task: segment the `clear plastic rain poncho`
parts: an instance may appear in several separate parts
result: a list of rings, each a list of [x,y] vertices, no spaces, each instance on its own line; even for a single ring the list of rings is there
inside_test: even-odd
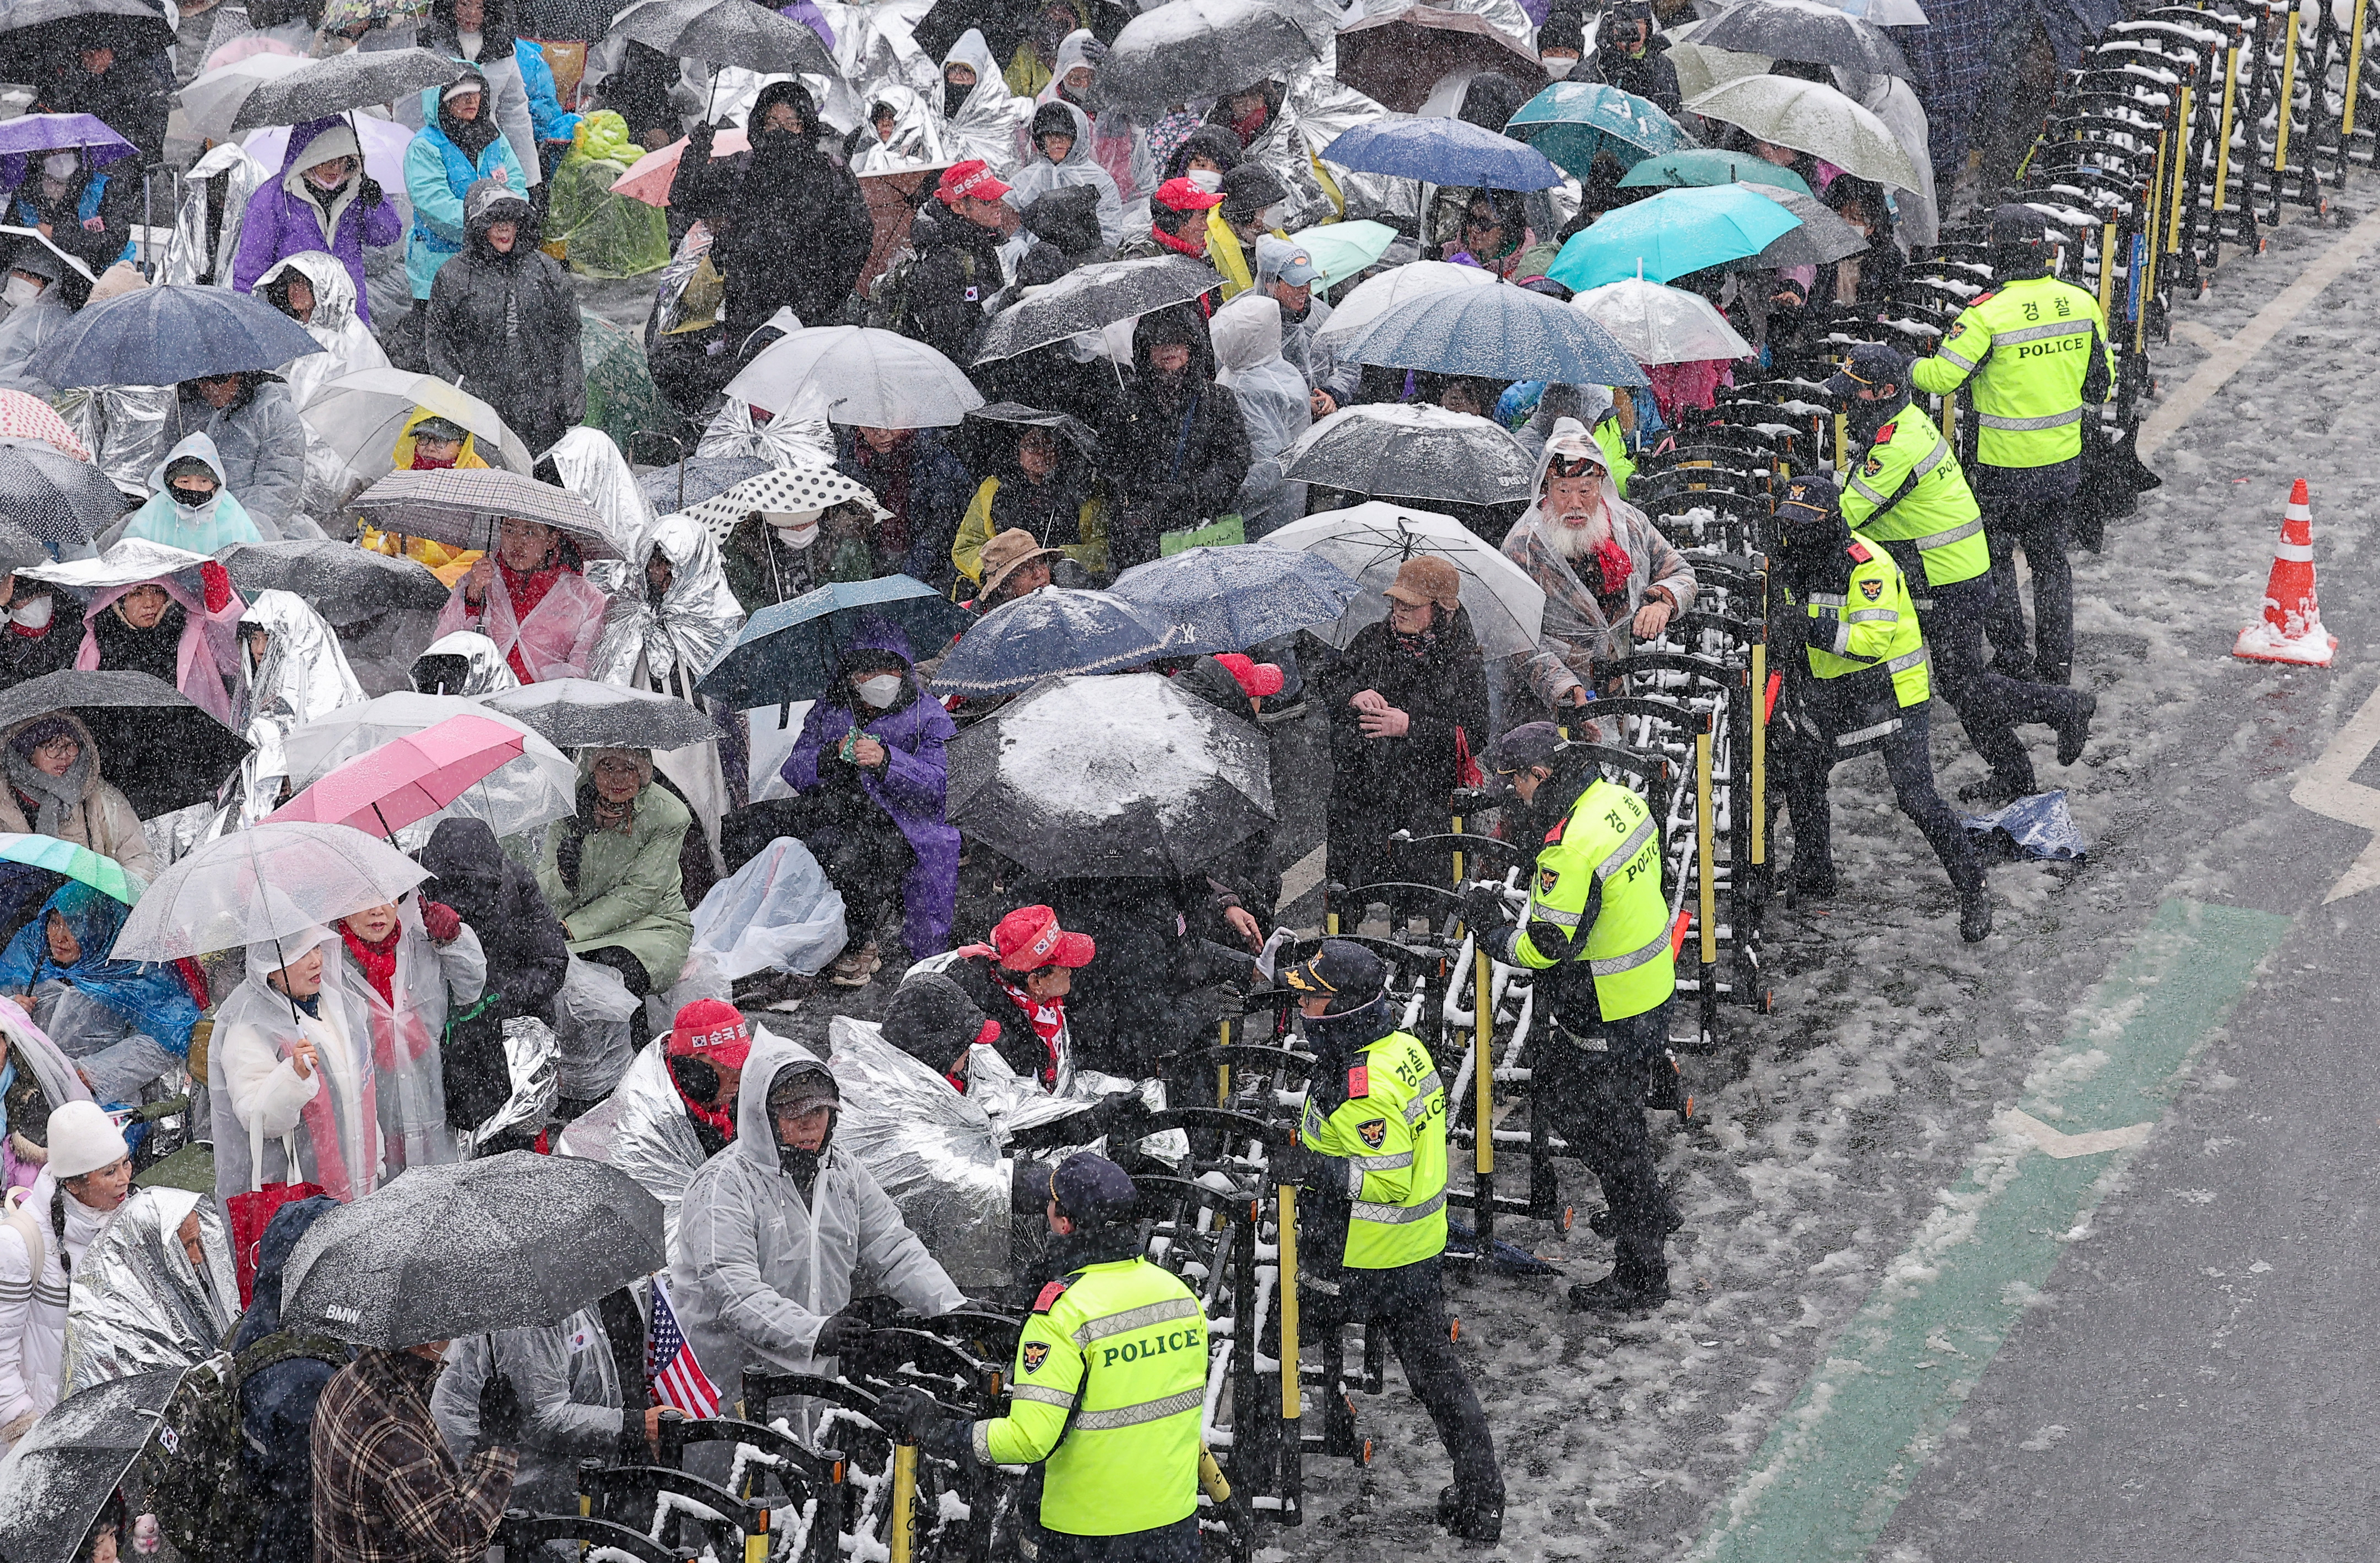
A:
[[[450,1005],[467,1008],[478,1000],[486,987],[487,966],[479,934],[467,925],[444,947],[432,942],[424,925],[418,894],[399,901],[397,927],[381,947],[366,946],[345,926],[330,952],[344,993],[368,1015],[376,1103],[387,1177],[420,1166],[445,1164],[458,1159],[455,1136],[447,1125],[440,1049]],[[364,963],[367,959],[390,963],[389,997],[383,998]]]
[[[65,1348],[64,1392],[69,1396],[108,1381],[159,1369],[189,1369],[214,1353],[242,1312],[228,1230],[217,1201],[194,1192],[166,1187],[136,1188],[89,1246],[71,1277]],[[194,1265],[179,1231],[193,1217],[200,1262]]]
[[[257,295],[294,273],[305,277],[315,302],[305,328],[324,351],[292,359],[276,370],[286,383],[291,405],[302,412],[323,385],[348,374],[389,367],[390,361],[370,332],[357,316],[355,284],[345,264],[325,251],[309,250],[279,260],[257,280]],[[299,508],[310,515],[327,515],[339,508],[360,482],[347,460],[308,426],[306,480]]]
[[[269,589],[259,593],[240,615],[238,656],[242,677],[234,722],[252,747],[242,767],[241,824],[255,824],[280,805],[282,781],[288,773],[283,741],[291,730],[366,697],[334,634],[322,617],[299,597],[285,590]],[[249,634],[261,629],[269,637],[261,660],[254,651]]]
[[[612,188],[643,152],[630,139],[625,120],[616,111],[601,110],[585,115],[572,134],[572,147],[553,171],[547,236],[562,243],[568,266],[581,275],[604,279],[634,277],[661,268],[671,260],[666,212],[631,198],[612,194]]]
[[[218,1006],[209,1051],[208,1079],[217,1194],[224,1198],[273,1182],[315,1182],[335,1198],[351,1203],[380,1186],[382,1168],[368,1007],[339,978],[337,934],[317,927],[285,939],[248,946],[245,978]],[[311,1013],[267,983],[270,975],[325,944],[323,983]],[[291,1059],[299,1042],[312,1042],[317,1057],[310,1079],[298,1077]]]
[[[1282,357],[1283,327],[1280,304],[1267,294],[1249,291],[1217,311],[1210,322],[1210,337],[1220,369],[1216,382],[1232,391],[1246,427],[1251,460],[1237,500],[1252,541],[1305,515],[1307,484],[1284,479],[1282,454],[1312,424],[1311,404],[1304,375]]]
[[[1020,162],[1020,130],[1029,123],[1034,107],[1032,101],[1012,93],[981,30],[970,28],[956,40],[941,64],[945,71],[953,64],[968,66],[975,73],[976,83],[965,92],[954,113],[947,112],[948,92],[944,93],[944,139],[951,152],[961,159],[981,159],[996,176],[1005,179]]]

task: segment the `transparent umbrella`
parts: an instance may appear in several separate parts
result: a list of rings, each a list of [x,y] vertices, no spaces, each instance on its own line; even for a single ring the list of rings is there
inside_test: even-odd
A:
[[[854,326],[831,326],[796,331],[764,349],[726,385],[725,393],[773,412],[783,412],[800,391],[811,387],[822,394],[827,417],[832,423],[897,429],[954,426],[986,400],[952,361],[930,346],[889,331]]]
[[[455,818],[483,818],[498,837],[518,834],[572,813],[576,806],[577,771],[571,759],[518,717],[463,697],[400,691],[346,708],[292,730],[285,742],[291,788],[301,791],[344,763],[395,739],[419,733],[455,715],[474,715],[516,730],[524,735],[523,752],[465,790],[459,797],[423,820]]]
[[[163,962],[286,938],[375,905],[389,903],[427,878],[427,871],[382,840],[346,826],[308,823],[265,824],[239,830],[201,844],[164,871],[133,909],[114,943],[119,958]]]
[[[1684,103],[1687,111],[1736,126],[1765,140],[1809,153],[1870,181],[1914,191],[1919,177],[1906,150],[1881,119],[1833,87],[1793,78],[1767,75],[1743,77],[1722,83]]]
[[[1573,297],[1571,304],[1604,325],[1641,364],[1664,364],[1749,357],[1753,350],[1713,305],[1696,294],[1640,278],[1630,278],[1589,289]]]
[[[368,479],[394,469],[394,446],[407,421],[418,408],[449,419],[475,436],[474,448],[487,463],[526,475],[532,470],[533,455],[490,406],[434,376],[389,368],[358,371],[324,383],[300,414],[310,430],[352,466],[358,476]]]
[[[1316,333],[1319,339],[1334,343],[1350,341],[1376,320],[1402,305],[1427,295],[1463,288],[1495,285],[1496,276],[1483,269],[1421,260],[1405,264],[1358,285],[1333,309],[1328,321]]]
[[[1493,420],[1423,404],[1375,404],[1343,408],[1317,423],[1282,454],[1286,478],[1361,494],[1443,503],[1496,504],[1529,498],[1536,462],[1504,428]]]
[[[1533,651],[1542,626],[1545,592],[1527,573],[1451,516],[1377,502],[1309,516],[1269,535],[1266,543],[1317,552],[1355,576],[1365,588],[1327,636],[1333,645],[1343,648],[1359,629],[1388,615],[1384,592],[1406,559],[1427,553],[1452,563],[1460,577],[1460,596],[1485,654],[1493,658]]]

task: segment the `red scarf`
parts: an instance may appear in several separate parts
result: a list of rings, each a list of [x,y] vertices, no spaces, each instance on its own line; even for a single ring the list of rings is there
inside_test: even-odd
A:
[[[1624,548],[1612,538],[1607,538],[1597,545],[1592,557],[1600,569],[1600,595],[1607,596],[1623,595],[1626,591],[1633,566],[1630,557]]]
[[[459,447],[456,456],[442,460],[431,458],[417,448],[411,459],[410,470],[443,470],[454,468],[459,459]]]
[[[735,1122],[731,1112],[698,1102],[689,1096],[678,1082],[674,1072],[665,1067],[665,1071],[676,1094],[689,1114],[731,1139],[735,1138]]]
[[[1152,237],[1162,246],[1196,260],[1206,260],[1205,251],[1195,242],[1177,237],[1160,226],[1152,224],[1150,231]]]
[[[500,568],[506,592],[512,603],[516,621],[525,620],[541,602],[565,571],[565,567],[557,560],[528,572],[520,572],[500,563]]]
[[[1064,1025],[1064,999],[1040,1000],[1008,980],[996,967],[991,975],[1011,1000],[1026,1016],[1032,1030],[1043,1046],[1046,1060],[1038,1072],[1044,1087],[1055,1091],[1059,1059],[1059,1037]]]
[[[1244,149],[1251,144],[1265,127],[1270,112],[1269,107],[1260,107],[1241,119],[1231,122],[1231,128],[1240,140]]]
[[[393,987],[397,958],[398,945],[404,931],[401,925],[393,928],[383,939],[375,943],[364,941],[344,920],[339,926],[341,937],[346,948],[355,958],[373,988],[393,1010],[397,1006]]]

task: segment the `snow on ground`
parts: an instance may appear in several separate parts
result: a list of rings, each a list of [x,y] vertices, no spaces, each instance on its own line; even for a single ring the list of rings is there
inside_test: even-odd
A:
[[[2078,677],[2100,695],[2095,736],[2082,766],[2058,769],[2045,730],[2034,730],[2041,785],[2066,786],[2095,855],[2082,870],[2008,865],[1991,871],[1999,932],[1980,947],[1958,941],[1947,882],[1915,830],[1893,810],[1877,760],[1843,766],[1835,779],[1836,853],[1844,894],[1822,914],[1776,906],[1769,927],[1775,1012],[1731,1012],[1732,1048],[1690,1062],[1706,1121],[1667,1140],[1664,1171],[1688,1225],[1672,1242],[1673,1303],[1646,1320],[1605,1325],[1569,1312],[1562,1285],[1602,1275],[1610,1253],[1584,1219],[1600,1203],[1591,1176],[1565,1162],[1565,1189],[1581,1217],[1567,1240],[1542,1224],[1500,1222],[1500,1234],[1565,1264],[1564,1282],[1466,1277],[1449,1290],[1507,1473],[1506,1539],[1492,1550],[1451,1542],[1430,1521],[1448,1467],[1428,1423],[1392,1368],[1388,1394],[1357,1401],[1375,1462],[1308,1461],[1306,1526],[1274,1533],[1283,1557],[1373,1560],[1382,1556],[1667,1559],[1682,1554],[1851,1315],[2022,1090],[2038,1051],[2062,1037],[2069,1009],[2113,963],[2161,899],[2177,895],[2296,912],[2321,886],[2276,886],[2266,866],[2316,821],[2287,801],[2291,778],[2372,687],[2354,669],[2379,632],[2370,523],[2380,491],[2365,463],[2380,424],[2368,384],[2376,260],[2350,269],[2150,460],[2166,486],[2109,528],[2107,553],[2076,555]],[[2312,480],[2314,541],[2330,628],[2345,641],[2338,672],[2319,672],[2233,662],[2227,652],[2258,605],[2291,479]],[[2260,257],[2235,259],[2214,274],[2214,291],[2179,308],[2175,340],[2153,354],[2170,390],[2375,201],[2374,180],[2362,176],[2332,224],[2292,218]],[[1945,795],[1985,774],[1954,719],[1938,706],[1934,747]]]

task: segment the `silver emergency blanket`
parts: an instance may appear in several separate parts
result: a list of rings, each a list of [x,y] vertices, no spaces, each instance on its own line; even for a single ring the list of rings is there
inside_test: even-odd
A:
[[[1413,117],[1394,112],[1336,79],[1335,45],[1326,58],[1304,67],[1286,79],[1282,113],[1246,152],[1264,164],[1291,192],[1278,224],[1287,231],[1331,220],[1335,211],[1316,172],[1324,149],[1348,129]],[[1345,220],[1378,220],[1391,224],[1418,215],[1419,186],[1414,179],[1351,171],[1334,164],[1325,164],[1330,180],[1339,188]]]
[[[72,1277],[65,1343],[65,1384],[69,1395],[103,1382],[157,1369],[188,1369],[212,1355],[241,1312],[228,1230],[215,1199],[193,1192],[169,1188],[136,1188],[87,1250]],[[177,1232],[195,1214],[203,1265],[194,1267]]]
[[[630,592],[614,600],[605,615],[605,627],[591,657],[588,676],[596,681],[665,690],[690,697],[693,683],[743,627],[747,615],[726,582],[718,544],[694,517],[681,511],[654,520],[625,551],[634,569]],[[644,563],[657,551],[668,560],[674,576],[657,602],[643,577]]]
[[[559,1153],[605,1162],[625,1173],[662,1204],[665,1235],[674,1246],[680,1204],[686,1184],[705,1157],[664,1065],[665,1036],[653,1041],[638,1053],[607,1098],[566,1126],[555,1145]],[[759,1026],[755,1040],[768,1033]]]
[[[1426,4],[1439,11],[1479,16],[1500,32],[1523,44],[1534,55],[1535,27],[1518,0],[1358,0],[1341,23],[1342,30],[1359,21],[1375,21],[1402,15],[1418,4]]]
[[[592,505],[603,526],[607,540],[623,560],[639,556],[633,546],[652,526],[656,515],[637,481],[634,471],[612,439],[601,430],[583,425],[574,426],[542,455],[553,462],[563,486]],[[609,593],[621,590],[619,583],[606,579],[596,583]],[[617,563],[599,560],[586,571],[589,579],[596,579],[596,566]]]
[[[958,38],[941,64],[945,70],[952,63],[968,65],[978,77],[956,114],[942,120],[944,139],[951,151],[961,158],[982,159],[997,177],[1006,178],[1020,164],[1019,131],[1029,123],[1035,108],[1032,99],[1017,97],[1006,85],[1001,69],[980,30],[970,28]]]
[[[434,656],[464,658],[467,666],[459,688],[446,687],[440,692],[469,698],[520,687],[519,679],[492,638],[477,631],[461,630],[439,638],[424,648],[416,660]]]
[[[818,0],[818,7],[836,38],[832,52],[838,67],[856,96],[870,104],[886,97],[888,88],[905,87],[924,97],[939,91],[940,68],[916,43],[912,28],[930,6],[921,4],[907,7],[896,3],[845,5],[834,0]]]
[[[460,1159],[470,1159],[477,1146],[509,1130],[542,1127],[552,1121],[559,1083],[559,1045],[552,1027],[534,1016],[505,1020],[502,1032],[512,1094],[487,1121],[457,1136]]]
[[[704,430],[695,454],[700,456],[750,456],[781,467],[797,467],[819,464],[832,465],[836,457],[836,440],[826,418],[823,394],[807,386],[792,405],[764,424],[755,422],[749,402],[730,394]]]
[[[358,317],[355,283],[345,263],[323,250],[306,250],[283,258],[258,277],[254,292],[294,272],[306,279],[316,302],[305,328],[322,350],[288,361],[279,368],[293,406],[302,411],[327,384],[352,373],[388,368],[390,361],[377,340]],[[307,424],[306,480],[300,508],[308,516],[334,515],[360,486],[360,479],[348,461],[322,433]]]
[[[898,81],[886,82],[868,95],[869,108],[880,103],[892,107],[895,120],[890,137],[879,136],[872,127],[849,164],[851,172],[858,178],[945,167],[959,158],[951,151],[941,117],[919,92]]]
[[[176,390],[172,386],[73,387],[54,397],[54,405],[85,446],[103,473],[130,498],[145,499],[149,496],[148,475],[164,456],[164,429]]]
[[[242,765],[241,824],[255,824],[279,806],[282,779],[288,774],[283,742],[291,729],[367,698],[337,639],[322,618],[297,594],[273,588],[260,593],[241,614],[240,665],[244,675],[234,722],[253,747]],[[254,657],[244,634],[250,625],[265,630],[271,637],[261,662]]]
[[[211,270],[216,285],[228,285],[241,234],[246,205],[255,190],[271,174],[237,142],[225,141],[206,151],[188,171],[157,281],[173,284],[198,284],[201,271]],[[210,269],[206,262],[205,228],[209,199],[203,181],[228,173],[219,230]]]

